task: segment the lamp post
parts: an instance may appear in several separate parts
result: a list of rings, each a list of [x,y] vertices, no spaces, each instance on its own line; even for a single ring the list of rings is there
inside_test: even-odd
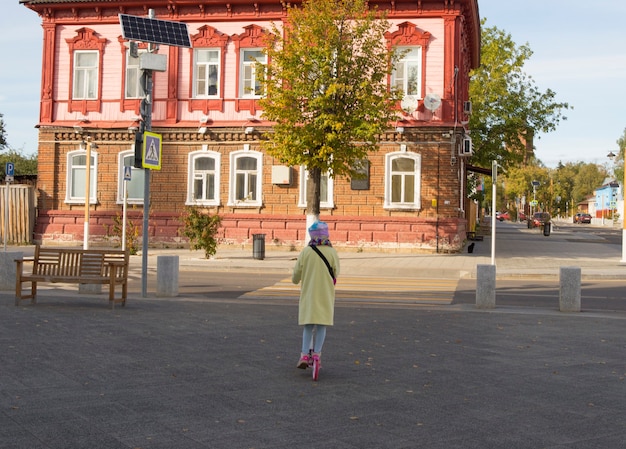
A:
[[[626,158],[624,158],[624,182],[622,185],[623,199],[622,222],[622,255],[620,263],[626,263],[626,197],[626,179]],[[611,150],[607,156],[612,162],[616,156]]]

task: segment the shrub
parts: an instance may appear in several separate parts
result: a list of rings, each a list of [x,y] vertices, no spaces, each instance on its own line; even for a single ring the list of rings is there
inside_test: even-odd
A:
[[[181,234],[189,239],[190,243],[190,250],[203,249],[205,253],[205,257],[209,258],[217,252],[218,241],[216,237],[221,221],[221,217],[216,214],[212,215],[208,213],[201,213],[198,208],[190,207],[186,207],[181,219],[183,226],[181,230]]]
[[[126,228],[126,247],[131,255],[137,255],[139,248],[139,241],[140,227],[132,221],[127,219]],[[113,218],[114,224],[106,229],[106,237],[115,237],[119,240],[121,245],[123,229],[123,217],[118,213]]]

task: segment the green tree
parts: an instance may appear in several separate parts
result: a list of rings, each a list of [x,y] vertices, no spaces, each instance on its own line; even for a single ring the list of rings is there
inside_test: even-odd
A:
[[[0,113],[0,150],[3,150],[7,145],[6,131],[4,122],[3,118],[3,114]]]
[[[533,53],[528,45],[517,46],[510,35],[496,27],[485,27],[486,20],[482,19],[481,66],[472,72],[469,91],[472,104],[472,114],[470,118],[470,126],[475,152],[472,160],[475,164],[488,167],[493,159],[506,167],[524,161],[527,153],[526,142],[532,142],[537,134],[554,131],[560,120],[567,118],[562,113],[570,107],[567,103],[555,101],[556,93],[549,89],[542,93],[535,84],[533,79],[522,70],[524,65]]]
[[[4,175],[7,161],[15,164],[15,175],[28,175],[37,174],[37,155],[33,155],[27,156],[20,150],[9,149],[6,153],[0,153],[0,172]]]
[[[5,173],[6,162],[11,162],[15,164],[15,175],[37,174],[37,155],[26,156],[22,150],[17,150],[10,147],[8,143],[5,126],[3,118],[3,114],[0,113],[0,172],[4,177]]]
[[[592,163],[586,163],[578,162],[578,170],[572,192],[572,198],[575,204],[583,200],[588,196],[592,194],[596,189],[602,185],[607,176],[607,172],[604,168]]]
[[[284,31],[273,26],[266,52],[269,62],[263,82],[266,97],[261,100],[264,118],[276,122],[273,131],[262,144],[265,150],[284,164],[296,166],[304,164],[310,173],[307,188],[307,217],[317,219],[320,211],[320,181],[322,173],[328,172],[331,177],[354,175],[359,162],[367,157],[368,152],[377,149],[377,135],[383,132],[396,117],[393,106],[401,98],[396,91],[388,91],[387,80],[397,56],[385,44],[384,33],[390,28],[384,13],[369,10],[365,0],[305,0],[300,7],[287,4],[287,16]]]
[[[616,141],[618,148],[617,153],[614,152],[615,156],[616,156],[613,160],[613,170],[615,178],[621,184],[624,180],[624,163],[625,159],[626,139],[626,127],[621,137]]]
[[[607,175],[604,167],[589,163],[580,162],[563,164],[559,163],[556,169],[549,169],[536,162],[524,167],[511,167],[504,177],[505,190],[504,195],[504,202],[498,209],[502,209],[513,204],[521,204],[521,199],[525,198],[527,205],[534,197],[538,202],[538,210],[547,211],[554,215],[564,215],[576,210],[576,204],[593,194],[596,189],[602,185]],[[533,190],[532,181],[536,181],[540,184]]]

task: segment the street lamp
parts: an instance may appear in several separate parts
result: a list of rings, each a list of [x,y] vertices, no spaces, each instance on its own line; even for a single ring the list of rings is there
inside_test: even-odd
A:
[[[620,263],[626,263],[626,197],[626,189],[625,191],[626,183],[626,157],[624,163],[624,182],[622,186],[623,198],[622,223],[623,223],[622,230],[622,255]],[[617,157],[611,150],[607,156],[612,162]]]

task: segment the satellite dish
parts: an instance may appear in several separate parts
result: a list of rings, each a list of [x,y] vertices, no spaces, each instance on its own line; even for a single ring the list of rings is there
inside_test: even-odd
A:
[[[404,112],[408,114],[412,114],[417,108],[418,104],[418,100],[415,96],[407,95],[402,99],[401,103],[401,107]]]
[[[441,97],[438,95],[434,93],[430,93],[425,96],[424,101],[423,99],[425,108],[432,112],[433,112],[438,109],[441,105]]]

